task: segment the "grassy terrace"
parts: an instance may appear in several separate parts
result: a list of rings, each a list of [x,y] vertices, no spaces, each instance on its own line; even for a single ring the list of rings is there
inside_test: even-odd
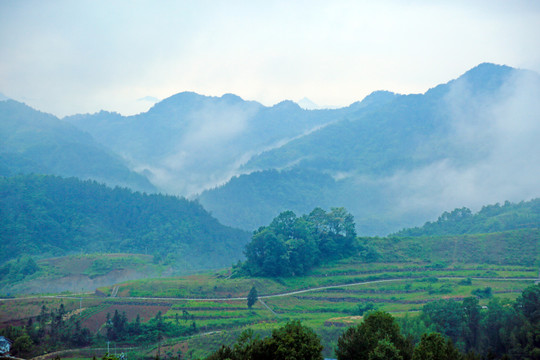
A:
[[[151,279],[127,282],[119,284],[118,297],[150,297],[211,299],[245,297],[252,286],[256,287],[260,297],[313,288],[388,279],[408,279],[413,282],[428,278],[449,279],[453,277],[458,281],[463,278],[471,278],[476,282],[482,279],[498,278],[517,279],[533,278],[538,277],[538,268],[533,266],[470,264],[456,264],[450,267],[440,263],[363,263],[361,259],[351,258],[319,268],[307,276],[287,278],[270,279],[264,278],[229,278],[225,272],[211,273],[178,278]],[[112,287],[99,289],[106,294],[111,294]]]
[[[346,327],[361,321],[358,311],[359,304],[371,303],[378,309],[391,312],[396,316],[402,316],[407,313],[419,311],[425,303],[443,298],[453,298],[458,300],[471,295],[478,290],[491,289],[491,296],[514,299],[538,277],[538,268],[534,266],[479,264],[455,264],[410,262],[394,263],[364,263],[360,258],[350,258],[321,267],[304,277],[278,279],[256,278],[231,278],[227,270],[184,277],[150,279],[124,282],[118,285],[117,297],[99,297],[87,294],[80,303],[77,297],[51,298],[45,297],[23,298],[0,302],[0,319],[26,318],[36,316],[44,303],[47,307],[56,307],[61,303],[85,325],[95,331],[102,329],[107,313],[126,312],[129,321],[133,321],[138,313],[145,322],[161,311],[165,320],[185,326],[195,326],[200,334],[186,338],[166,339],[162,345],[162,351],[176,353],[180,348],[187,359],[201,357],[225,343],[232,343],[238,334],[248,326],[263,334],[291,319],[296,319],[313,328],[321,337],[326,348],[324,356],[332,356],[333,342]],[[252,286],[256,286],[261,300],[249,311],[244,299]],[[114,287],[99,288],[102,293],[110,295]],[[151,355],[154,348],[139,349],[146,355]],[[486,305],[490,298],[480,298],[480,305]],[[82,303],[82,311],[76,311]]]

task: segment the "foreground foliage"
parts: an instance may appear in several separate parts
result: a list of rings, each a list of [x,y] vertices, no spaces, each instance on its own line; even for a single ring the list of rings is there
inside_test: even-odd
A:
[[[358,359],[359,360],[371,360],[375,358],[392,358],[406,360],[411,359],[411,345],[400,332],[399,326],[391,315],[385,312],[380,311],[369,314],[361,324],[355,327],[348,328],[343,335],[339,337],[336,352],[338,360]]]
[[[265,360],[287,360],[291,359],[322,360],[322,351],[323,347],[318,336],[309,328],[297,321],[293,321],[273,331],[271,336],[262,339],[249,330],[242,333],[237,341],[232,347],[224,345],[216,352],[208,357],[207,360],[227,360],[225,359],[238,360],[256,359]]]

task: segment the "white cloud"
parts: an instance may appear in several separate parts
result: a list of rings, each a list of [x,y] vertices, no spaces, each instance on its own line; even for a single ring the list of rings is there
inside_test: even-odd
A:
[[[450,142],[465,153],[465,162],[450,157],[419,169],[408,172],[396,173],[390,178],[384,180],[396,200],[394,205],[401,214],[417,214],[419,218],[436,218],[441,212],[465,206],[477,211],[486,204],[501,203],[507,200],[517,202],[540,196],[540,109],[540,104],[537,97],[540,92],[540,78],[537,74],[531,77],[519,74],[508,81],[498,96],[488,101],[485,97],[475,96],[468,91],[466,84],[456,84],[447,98],[449,106],[454,110],[452,119],[453,129],[450,134]],[[476,157],[477,152],[482,152],[481,156]]]
[[[457,76],[480,62],[488,61],[540,70],[540,49],[537,45],[537,35],[540,31],[540,9],[534,1],[480,1],[470,2],[416,1],[405,3],[398,1],[230,1],[167,2],[163,1],[29,1],[0,2],[0,91],[16,99],[28,98],[29,105],[61,115],[105,109],[129,114],[141,111],[142,104],[135,100],[148,95],[163,98],[181,91],[190,90],[209,95],[219,95],[229,92],[270,105],[285,99],[298,99],[306,96],[319,104],[346,105],[362,98],[373,90],[385,89],[403,93],[418,92]]]

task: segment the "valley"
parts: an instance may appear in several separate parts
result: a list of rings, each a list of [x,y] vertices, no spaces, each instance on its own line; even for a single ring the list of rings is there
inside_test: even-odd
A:
[[[464,357],[520,359],[536,351],[537,315],[540,271],[540,201],[538,197],[538,109],[535,94],[540,94],[540,77],[537,73],[486,63],[421,94],[402,95],[380,90],[349,106],[335,109],[307,110],[288,100],[269,107],[228,93],[219,97],[183,92],[156,103],[149,111],[130,116],[104,111],[57,118],[10,99],[0,99],[0,335],[12,340],[15,355],[28,359],[88,359],[123,352],[131,359],[244,359],[242,352],[274,349],[280,336],[294,330],[319,342],[322,357],[339,358],[347,336],[374,321],[387,322],[400,334],[393,343],[381,338],[372,344],[403,354],[395,359],[410,360],[429,333]]]

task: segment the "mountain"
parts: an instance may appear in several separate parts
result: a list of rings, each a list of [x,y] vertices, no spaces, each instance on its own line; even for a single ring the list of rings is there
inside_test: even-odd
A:
[[[477,209],[484,204],[535,198],[539,195],[538,176],[540,170],[540,124],[537,120],[540,116],[540,76],[534,72],[486,63],[473,68],[455,80],[436,86],[423,94],[401,95],[388,92],[376,92],[357,103],[336,112],[332,123],[254,156],[242,166],[244,190],[235,185],[236,179],[201,194],[200,202],[227,224],[245,228],[253,218],[269,221],[284,208],[278,204],[287,202],[290,194],[297,194],[295,202],[313,204],[319,202],[321,206],[345,206],[354,214],[360,234],[384,235],[435,217],[446,209],[466,206]],[[331,186],[310,187],[309,193],[303,194],[301,172],[310,171],[331,177],[335,183]],[[267,191],[275,181],[287,181],[292,187],[271,194]],[[290,209],[301,213],[306,210],[299,205]],[[253,205],[247,215],[245,203]],[[278,169],[278,174],[267,172]],[[243,200],[237,206],[236,198]]]
[[[13,177],[0,177],[0,263],[22,256],[59,256],[84,253],[130,253],[149,254],[179,271],[224,267],[241,258],[243,248],[249,239],[249,233],[223,226],[197,203],[181,198],[154,194],[150,195],[117,187],[113,189],[89,180],[83,181],[73,178],[66,179],[54,176],[20,175]]]
[[[143,176],[128,169],[123,160],[106,148],[95,141],[90,135],[67,123],[60,120],[52,115],[37,111],[24,104],[12,100],[0,101],[0,175],[9,176],[21,173],[31,173],[52,174],[64,176],[74,176],[84,179],[92,179],[112,185],[126,186],[143,191],[155,191],[155,187]]]
[[[207,208],[222,222],[228,224],[235,224],[242,229],[255,229],[270,222],[278,213],[292,209],[299,214],[308,213],[316,207],[329,208],[334,205],[333,198],[339,189],[334,179],[330,176],[316,171],[300,169],[294,169],[286,171],[278,171],[274,169],[233,177],[226,185],[213,190],[204,191],[197,199]]]
[[[344,111],[310,111],[302,109],[293,101],[284,101],[271,107],[266,107],[254,101],[245,101],[236,95],[226,94],[220,97],[211,97],[183,91],[155,104],[148,112],[126,117],[114,113],[104,112],[93,114],[71,116],[62,119],[89,133],[100,142],[122,156],[130,165],[131,169],[144,174],[162,191],[186,196],[192,195],[226,182],[233,176],[241,173],[240,167],[253,156],[263,151],[277,147],[293,139],[339,119]]]
[[[311,110],[320,109],[321,107],[306,97],[305,97],[300,100],[296,102],[300,107],[307,110]]]

